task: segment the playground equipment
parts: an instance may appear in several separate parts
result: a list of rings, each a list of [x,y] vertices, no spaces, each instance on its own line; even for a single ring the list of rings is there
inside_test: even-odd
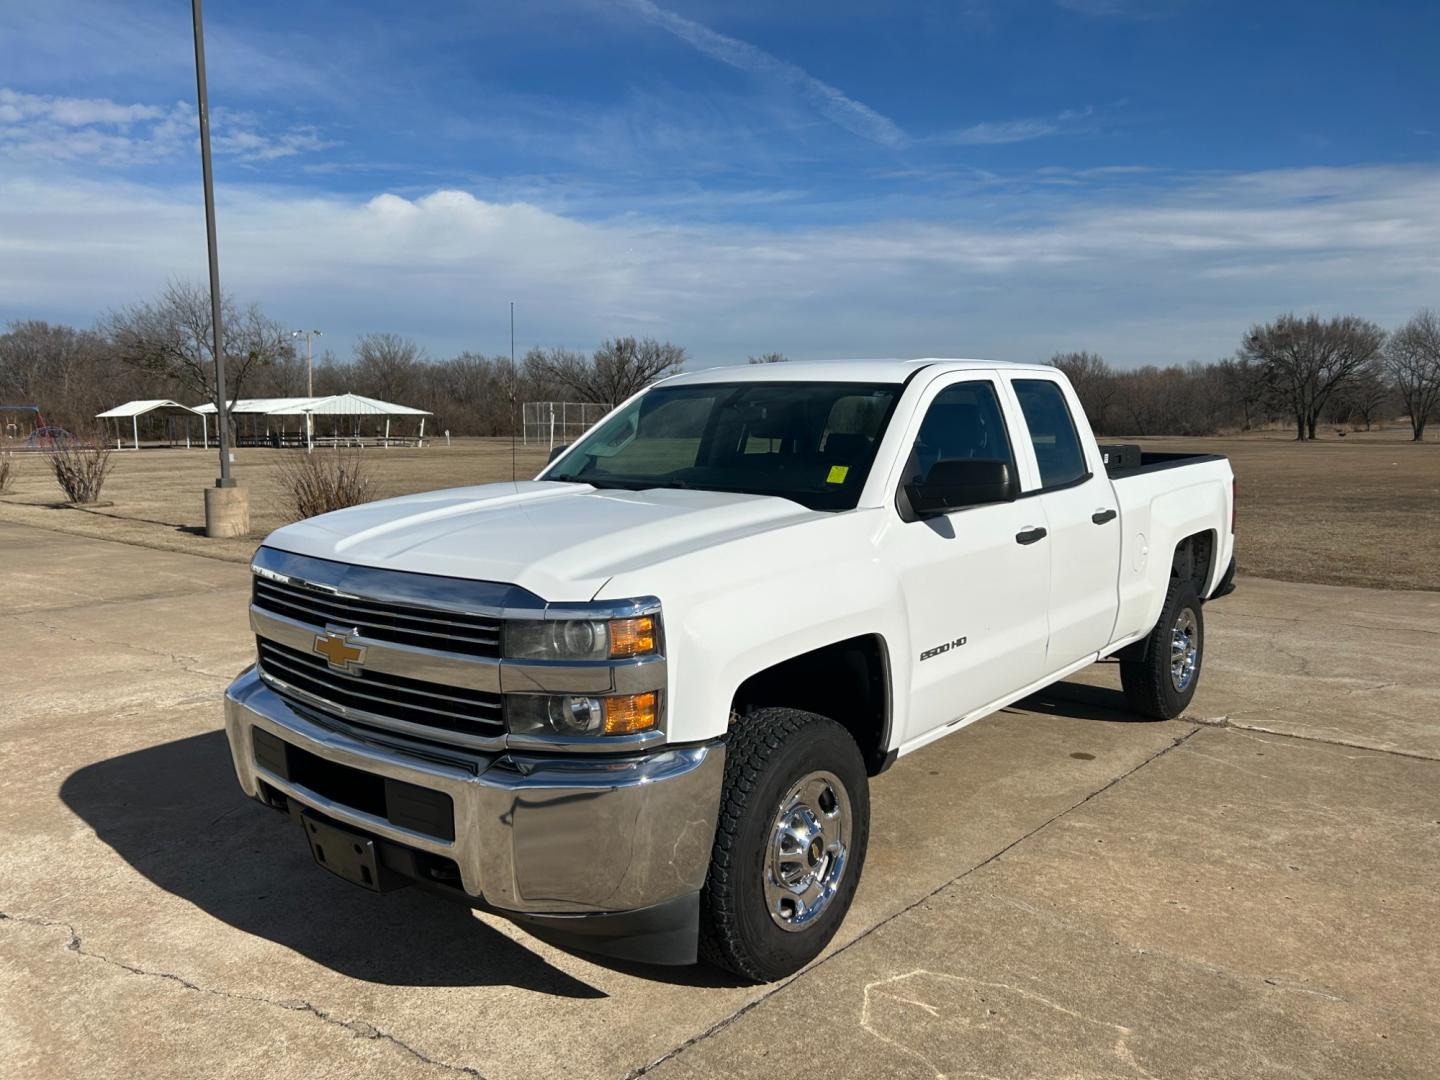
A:
[[[0,404],[0,439],[7,443],[21,442],[29,439],[33,433],[48,427],[38,406],[31,404]]]

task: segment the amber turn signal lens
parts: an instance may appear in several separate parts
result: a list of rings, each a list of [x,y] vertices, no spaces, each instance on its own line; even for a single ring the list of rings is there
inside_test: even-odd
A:
[[[654,653],[656,649],[655,620],[651,615],[632,618],[613,620],[609,623],[610,658],[629,658]]]
[[[639,694],[610,697],[603,699],[605,704],[603,733],[607,735],[617,735],[641,732],[654,728],[658,722],[658,692],[651,691]]]

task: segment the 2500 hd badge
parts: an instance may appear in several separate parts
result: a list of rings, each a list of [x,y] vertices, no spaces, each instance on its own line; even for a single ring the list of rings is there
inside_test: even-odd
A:
[[[935,647],[925,651],[920,654],[919,661],[922,662],[933,657],[947,652],[955,648],[963,647],[967,641],[967,637],[961,636],[947,643]]]

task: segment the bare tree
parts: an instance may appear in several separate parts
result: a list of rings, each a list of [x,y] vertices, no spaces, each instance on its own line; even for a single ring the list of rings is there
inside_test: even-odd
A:
[[[371,395],[386,401],[397,402],[409,395],[415,382],[418,369],[427,359],[424,350],[411,339],[387,331],[363,334],[357,341],[351,373],[358,387]]]
[[[1296,420],[1297,441],[1313,440],[1320,415],[1331,395],[1359,377],[1360,373],[1379,358],[1386,334],[1378,325],[1356,316],[1341,316],[1326,321],[1313,314],[1303,319],[1287,314],[1269,324],[1253,326],[1242,341],[1239,356],[1261,365],[1272,394]]]
[[[1242,431],[1249,431],[1257,423],[1269,419],[1268,400],[1268,389],[1261,366],[1249,358],[1241,356],[1221,360],[1215,365],[1227,410],[1239,418]]]
[[[668,342],[661,343],[651,338],[622,337],[603,343],[588,360],[583,354],[563,349],[531,349],[525,357],[525,365],[539,376],[552,381],[574,393],[583,401],[616,405],[661,377],[679,371],[685,359],[685,350]]]
[[[1395,388],[1409,415],[1413,441],[1422,441],[1428,419],[1440,413],[1440,318],[1435,311],[1426,309],[1420,312],[1391,336],[1385,355],[1386,368],[1394,383]]]
[[[1371,430],[1376,420],[1382,419],[1386,411],[1394,402],[1393,389],[1387,380],[1383,361],[1377,358],[1375,362],[1363,368],[1349,383],[1338,389],[1331,398],[1326,410],[1326,417],[1333,422],[1357,426],[1363,421],[1365,431]]]
[[[1047,363],[1064,373],[1074,388],[1095,430],[1105,430],[1109,413],[1118,390],[1114,374],[1108,363],[1098,354],[1087,351],[1056,353]]]
[[[13,322],[0,337],[0,401],[40,405],[48,421],[73,430],[88,426],[96,413],[128,398],[163,396],[164,391],[159,383],[111,364],[105,340],[96,333],[36,320]]]
[[[747,362],[751,365],[769,364],[786,362],[788,359],[783,353],[777,352],[768,352],[762,354],[749,356]]]
[[[165,380],[202,401],[217,402],[218,393],[214,380],[213,337],[209,289],[187,282],[172,282],[156,301],[110,312],[101,323],[118,359],[134,369]],[[230,296],[222,296],[222,316],[226,349],[227,393],[230,402],[238,398],[250,374],[293,354],[293,346],[284,327],[265,316],[255,304],[240,311]]]

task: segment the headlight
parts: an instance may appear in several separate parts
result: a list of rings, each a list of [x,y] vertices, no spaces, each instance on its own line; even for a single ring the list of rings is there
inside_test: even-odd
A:
[[[631,658],[655,653],[657,649],[656,621],[654,616],[646,615],[631,618],[604,620],[538,620],[518,619],[507,622],[504,633],[504,653],[507,658],[543,660],[598,660]]]
[[[514,734],[575,736],[635,734],[657,727],[659,720],[659,695],[654,690],[641,694],[595,697],[572,695],[540,695],[518,694],[508,696],[506,704],[508,728]]]

